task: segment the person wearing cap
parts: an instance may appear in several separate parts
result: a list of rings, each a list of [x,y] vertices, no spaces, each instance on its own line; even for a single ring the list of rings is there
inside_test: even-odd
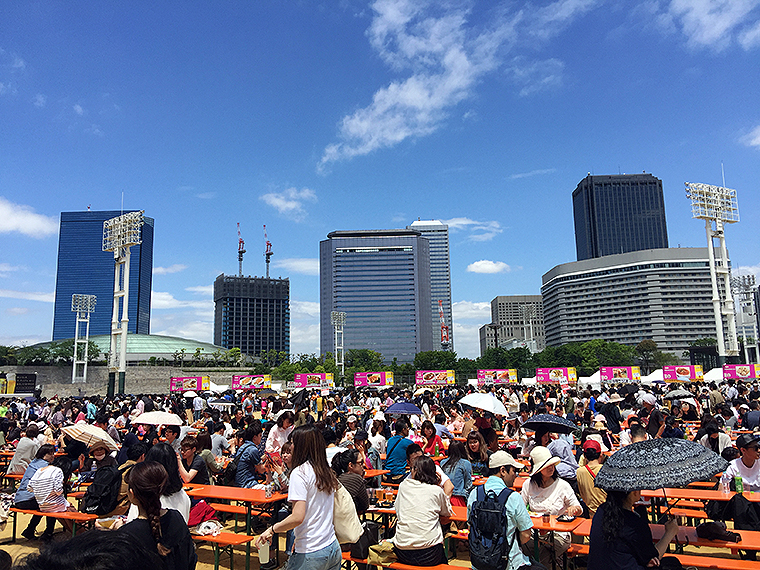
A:
[[[556,516],[567,514],[571,516],[580,516],[583,510],[570,484],[559,477],[556,467],[561,461],[559,457],[553,456],[550,450],[543,446],[536,446],[530,453],[532,468],[529,480],[522,487],[521,494],[524,502],[531,511]],[[569,533],[555,532],[554,539],[553,552],[543,550],[540,561],[545,564],[555,561],[561,563],[562,554],[567,550],[571,538]]]
[[[657,401],[655,396],[650,393],[646,393],[642,398],[642,408],[641,417],[647,417],[648,420],[646,429],[651,438],[660,438],[665,428],[665,422],[664,417],[657,407]]]
[[[592,519],[597,509],[606,499],[606,492],[595,486],[595,478],[602,466],[600,460],[602,456],[602,444],[593,435],[589,435],[582,447],[583,451],[584,465],[578,468],[576,473],[580,496],[589,509],[590,516]]]
[[[744,488],[744,491],[760,491],[760,453],[759,449],[760,435],[754,434],[742,434],[737,438],[736,445],[740,449],[741,456],[730,463],[724,472],[720,484],[723,489],[728,489],[735,476],[741,476]]]
[[[512,492],[507,499],[504,510],[508,523],[506,531],[506,535],[510,541],[513,533],[518,533],[517,538],[512,544],[505,570],[517,570],[522,567],[530,565],[530,560],[522,551],[520,545],[529,542],[533,524],[519,493]],[[494,492],[497,496],[505,489],[513,486],[518,473],[522,470],[523,466],[519,463],[507,452],[500,450],[491,455],[488,465],[489,475],[484,485],[485,493]],[[470,491],[467,501],[468,519],[473,505],[477,499],[477,487]]]

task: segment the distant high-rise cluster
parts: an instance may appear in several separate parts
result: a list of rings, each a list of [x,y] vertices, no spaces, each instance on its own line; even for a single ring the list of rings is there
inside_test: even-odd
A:
[[[482,326],[479,330],[480,351],[481,357],[488,348],[500,347],[509,349],[523,347],[528,348],[533,352],[539,352],[545,348],[544,320],[543,304],[541,295],[514,295],[512,296],[498,296],[491,301],[491,323]]]
[[[110,335],[114,293],[114,254],[102,250],[104,222],[125,213],[120,211],[82,211],[78,212],[62,212],[60,225],[52,341],[75,337],[76,313],[71,310],[72,294],[96,295],[98,308],[90,316],[90,335]],[[128,333],[149,334],[152,279],[154,219],[146,216],[142,228],[142,243],[132,247],[130,265],[128,311]]]
[[[345,312],[344,345],[346,351],[353,349],[368,349],[381,353],[386,362],[412,363],[417,352],[434,350],[431,290],[430,243],[419,231],[412,229],[389,230],[333,231],[320,244],[320,337],[321,353],[335,353],[335,342],[330,316],[333,311]]]

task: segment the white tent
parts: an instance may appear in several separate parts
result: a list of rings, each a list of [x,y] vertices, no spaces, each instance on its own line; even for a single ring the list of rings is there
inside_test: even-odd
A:
[[[529,378],[522,378],[520,382],[520,384],[527,386],[532,386],[538,383],[535,377],[531,377]]]
[[[663,381],[663,369],[658,369],[649,374],[648,376],[642,377],[642,384],[650,384],[654,381]]]
[[[579,377],[577,383],[578,388],[582,389],[589,385],[594,389],[600,389],[601,385],[600,375],[600,371],[598,370],[590,376],[586,377]]]
[[[704,374],[704,381],[709,382],[713,381],[718,382],[723,380],[723,371],[722,367],[716,367]]]

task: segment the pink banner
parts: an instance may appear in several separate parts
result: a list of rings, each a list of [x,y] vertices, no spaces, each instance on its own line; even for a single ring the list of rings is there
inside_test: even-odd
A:
[[[600,381],[612,383],[628,383],[639,382],[641,378],[640,368],[636,366],[630,366],[628,367],[600,367]]]
[[[425,371],[416,371],[416,385],[420,386],[429,385],[448,385],[455,384],[455,370],[447,370]]]
[[[291,389],[310,388],[318,389],[334,387],[333,373],[300,373],[294,375],[294,380],[287,383],[287,387]]]
[[[477,376],[478,384],[497,384],[516,383],[518,382],[517,371],[516,369],[503,369],[501,370],[477,370]]]
[[[557,384],[561,385],[566,384],[577,384],[577,378],[576,369],[571,367],[572,368],[536,368],[536,378],[537,382],[542,383]]]
[[[170,392],[182,392],[191,390],[196,391],[204,391],[209,389],[209,377],[172,377],[170,380]]]
[[[235,390],[242,389],[254,389],[271,388],[271,375],[235,375],[232,379],[231,389]]]
[[[663,366],[663,380],[670,381],[684,382],[694,380],[703,380],[703,373],[702,366],[698,365],[694,366],[688,365],[678,365],[676,366]]]
[[[760,365],[750,364],[741,364],[737,365],[723,365],[723,379],[754,379],[760,377]]]
[[[392,372],[364,372],[360,373],[355,373],[354,381],[355,387],[359,387],[366,386],[370,387],[393,386],[394,384]]]

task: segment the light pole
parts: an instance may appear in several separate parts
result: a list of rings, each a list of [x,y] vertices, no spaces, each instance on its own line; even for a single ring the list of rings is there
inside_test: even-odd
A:
[[[712,299],[718,344],[718,355],[719,365],[726,364],[726,357],[739,356],[733,299],[731,295],[730,271],[724,231],[724,224],[739,222],[738,204],[735,190],[699,183],[686,182],[686,194],[691,200],[693,218],[704,219],[708,245],[708,255],[712,287]],[[715,260],[714,241],[717,237],[719,241],[719,260]],[[724,337],[723,322],[724,316],[727,322],[728,338]]]
[[[73,294],[72,299],[71,310],[77,313],[75,329],[74,346],[72,373],[72,383],[81,382],[86,383],[87,377],[89,332],[90,314],[95,311],[96,299],[96,295],[77,294]],[[80,336],[81,328],[81,323],[85,323],[85,333],[83,341]],[[78,373],[80,365],[82,366],[82,372],[81,377]],[[80,351],[80,345],[83,345],[83,351]],[[79,359],[80,353],[84,355]]]
[[[346,319],[346,313],[338,311],[331,311],[331,323],[334,328],[334,337],[335,351],[336,365],[340,367],[341,377],[345,377],[344,352],[344,327]]]
[[[758,360],[757,318],[756,320],[757,310],[755,303],[754,292],[756,288],[756,280],[754,275],[740,275],[731,278],[732,291],[738,298],[741,311],[751,317],[752,321],[752,335],[754,350],[755,348],[754,361]],[[745,363],[751,363],[748,352],[747,334],[743,331]],[[742,330],[746,331],[746,326],[742,318]]]
[[[124,214],[105,221],[103,225],[103,235],[102,250],[113,252],[115,264],[114,287],[114,294],[109,361],[108,397],[114,396],[116,372],[119,376],[119,393],[124,393],[128,320],[128,307],[130,252],[130,246],[141,244],[141,229],[144,222],[143,211],[137,211]]]

